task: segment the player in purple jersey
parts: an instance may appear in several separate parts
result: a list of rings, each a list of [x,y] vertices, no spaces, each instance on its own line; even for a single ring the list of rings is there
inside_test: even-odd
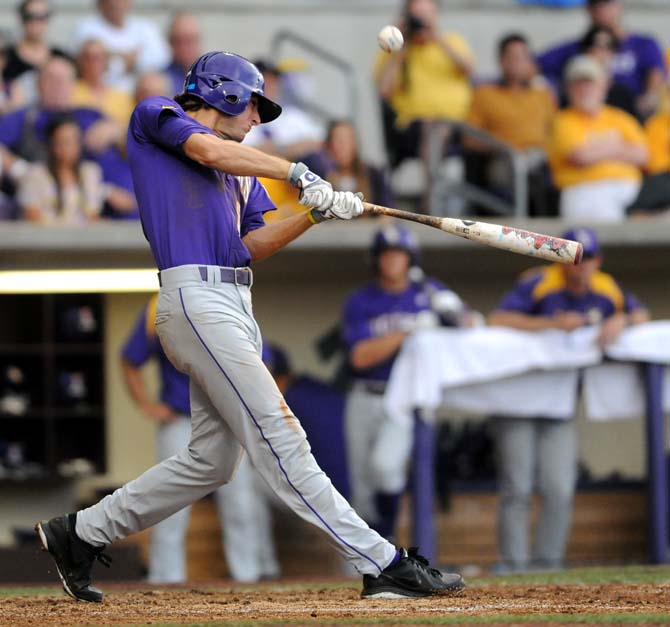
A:
[[[401,425],[388,419],[384,407],[384,393],[394,360],[408,334],[418,329],[439,326],[443,321],[452,325],[468,324],[470,313],[456,294],[434,279],[421,277],[419,281],[413,280],[412,273],[418,270],[418,248],[412,232],[392,224],[380,230],[374,237],[371,250],[375,280],[351,295],[344,307],[343,320],[343,333],[355,379],[347,398],[345,414],[345,428],[353,505],[363,518],[384,537],[393,537],[400,496],[404,488],[412,445],[412,425]]]
[[[501,495],[498,519],[498,533],[501,571],[523,571],[530,567],[547,568],[561,568],[571,523],[572,506],[577,472],[577,440],[575,420],[568,416],[562,419],[497,416],[494,424]],[[602,257],[596,234],[590,229],[578,228],[569,230],[562,236],[582,243],[584,251],[582,263],[576,266],[548,265],[526,272],[490,315],[489,323],[529,331],[549,329],[573,330],[586,325],[600,325],[598,341],[601,346],[613,342],[626,326],[646,322],[649,318],[648,312],[635,297],[624,292],[611,276],[600,271]],[[529,548],[529,523],[530,501],[535,483],[542,497],[542,507],[536,530],[532,556]]]
[[[442,575],[414,550],[397,549],[364,523],[316,464],[303,430],[261,359],[261,334],[252,312],[250,263],[271,256],[316,223],[332,219],[351,219],[363,214],[362,200],[350,192],[338,192],[301,163],[291,163],[240,144],[253,126],[278,118],[282,108],[264,96],[262,75],[250,61],[232,53],[210,52],[198,59],[185,78],[184,92],[175,98],[146,98],[135,108],[129,127],[127,144],[143,228],[159,270],[160,289],[155,324],[161,344],[173,365],[190,376],[191,439],[189,446],[85,510],[36,523],[42,546],[52,554],[66,592],[79,600],[101,602],[103,593],[90,585],[93,561],[103,559],[103,547],[160,521],[231,480],[244,448],[267,483],[292,510],[324,531],[336,547],[363,576],[363,596],[395,598],[438,595],[458,591],[465,586],[460,575]],[[310,208],[306,212],[266,226],[262,215],[274,206],[256,176],[287,180],[300,190],[300,203]]]
[[[602,25],[611,29],[619,41],[619,47],[614,59],[611,70],[613,80],[632,90],[637,96],[636,110],[638,115],[643,118],[655,111],[665,74],[663,55],[657,42],[650,36],[626,32],[623,26],[622,15],[622,0],[588,0],[586,6],[592,26]],[[571,58],[581,53],[579,39],[555,46],[539,56],[538,61],[542,74],[549,79],[557,90],[562,83],[564,71]]]

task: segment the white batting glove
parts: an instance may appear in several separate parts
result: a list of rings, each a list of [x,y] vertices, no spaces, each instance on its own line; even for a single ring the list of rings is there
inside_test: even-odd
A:
[[[319,211],[325,211],[332,205],[334,194],[331,184],[309,170],[309,169],[304,163],[292,163],[288,173],[287,181],[300,190],[299,199],[299,204],[313,208]]]
[[[325,219],[337,219],[348,220],[361,216],[364,211],[362,198],[362,194],[348,191],[344,192],[339,191],[334,193],[334,197],[331,206],[326,210],[321,212]]]
[[[465,308],[465,305],[459,296],[451,290],[446,289],[437,291],[431,295],[431,308],[439,314],[445,316],[459,316]]]

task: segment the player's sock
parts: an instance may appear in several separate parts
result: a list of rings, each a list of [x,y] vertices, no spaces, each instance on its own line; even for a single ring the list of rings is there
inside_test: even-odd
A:
[[[377,493],[375,497],[375,502],[378,516],[374,528],[382,537],[387,538],[393,536],[400,500],[401,493]]]

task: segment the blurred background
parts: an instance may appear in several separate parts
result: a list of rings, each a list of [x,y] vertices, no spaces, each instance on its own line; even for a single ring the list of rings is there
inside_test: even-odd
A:
[[[143,237],[125,153],[125,133],[132,108],[146,96],[178,94],[189,65],[205,50],[232,50],[256,62],[266,78],[266,94],[282,103],[285,114],[266,128],[254,128],[245,143],[308,165],[339,188],[362,191],[371,202],[432,215],[482,219],[558,236],[569,229],[591,249],[588,274],[578,278],[544,267],[540,286],[523,274],[539,264],[408,223],[398,235],[387,222],[369,218],[313,229],[279,255],[255,266],[255,314],[271,351],[265,360],[309,433],[316,457],[355,505],[365,508],[361,484],[373,491],[375,433],[352,459],[357,410],[362,424],[375,412],[388,421],[388,410],[354,405],[356,390],[402,408],[415,427],[401,436],[410,451],[389,517],[379,498],[366,520],[403,546],[419,542],[438,564],[472,572],[509,572],[579,565],[666,562],[669,558],[667,428],[670,303],[665,272],[670,265],[670,125],[667,24],[670,9],[664,0],[295,0],[193,1],[187,5],[167,0],[29,0],[19,3],[0,0],[2,90],[0,112],[0,565],[12,563],[12,582],[41,580],[47,569],[34,568],[34,522],[94,502],[170,453],[166,426],[187,425],[187,408],[152,333],[152,298],[159,287],[150,253]],[[278,504],[249,468],[233,494],[199,501],[163,549],[147,532],[121,542],[109,578],[166,583],[198,580],[352,575],[323,537]],[[408,310],[414,317],[382,332],[369,313],[370,335],[401,330],[396,349],[377,363],[359,363],[344,304],[367,283],[384,290],[383,256],[390,250],[407,253],[406,283],[427,299]],[[300,210],[294,192],[279,181],[264,182],[278,208],[266,220],[278,220]],[[377,33],[386,23],[398,26],[406,37],[404,50],[387,55],[377,47]],[[524,436],[499,428],[515,420],[534,425]],[[569,429],[554,441],[544,427],[561,423]],[[571,374],[569,379],[532,379],[546,372]],[[315,442],[326,425],[335,441]],[[235,572],[230,562],[258,565]],[[578,319],[559,318],[566,310],[580,313]],[[522,332],[518,337],[503,334],[506,326]]]

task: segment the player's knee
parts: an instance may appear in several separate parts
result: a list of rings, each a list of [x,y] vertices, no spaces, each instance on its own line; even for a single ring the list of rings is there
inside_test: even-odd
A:
[[[192,468],[202,476],[207,478],[213,484],[222,485],[229,481],[235,470],[237,463],[237,458],[226,458],[214,447],[208,447],[204,451],[198,447],[189,446],[188,453],[190,460],[190,467]]]

